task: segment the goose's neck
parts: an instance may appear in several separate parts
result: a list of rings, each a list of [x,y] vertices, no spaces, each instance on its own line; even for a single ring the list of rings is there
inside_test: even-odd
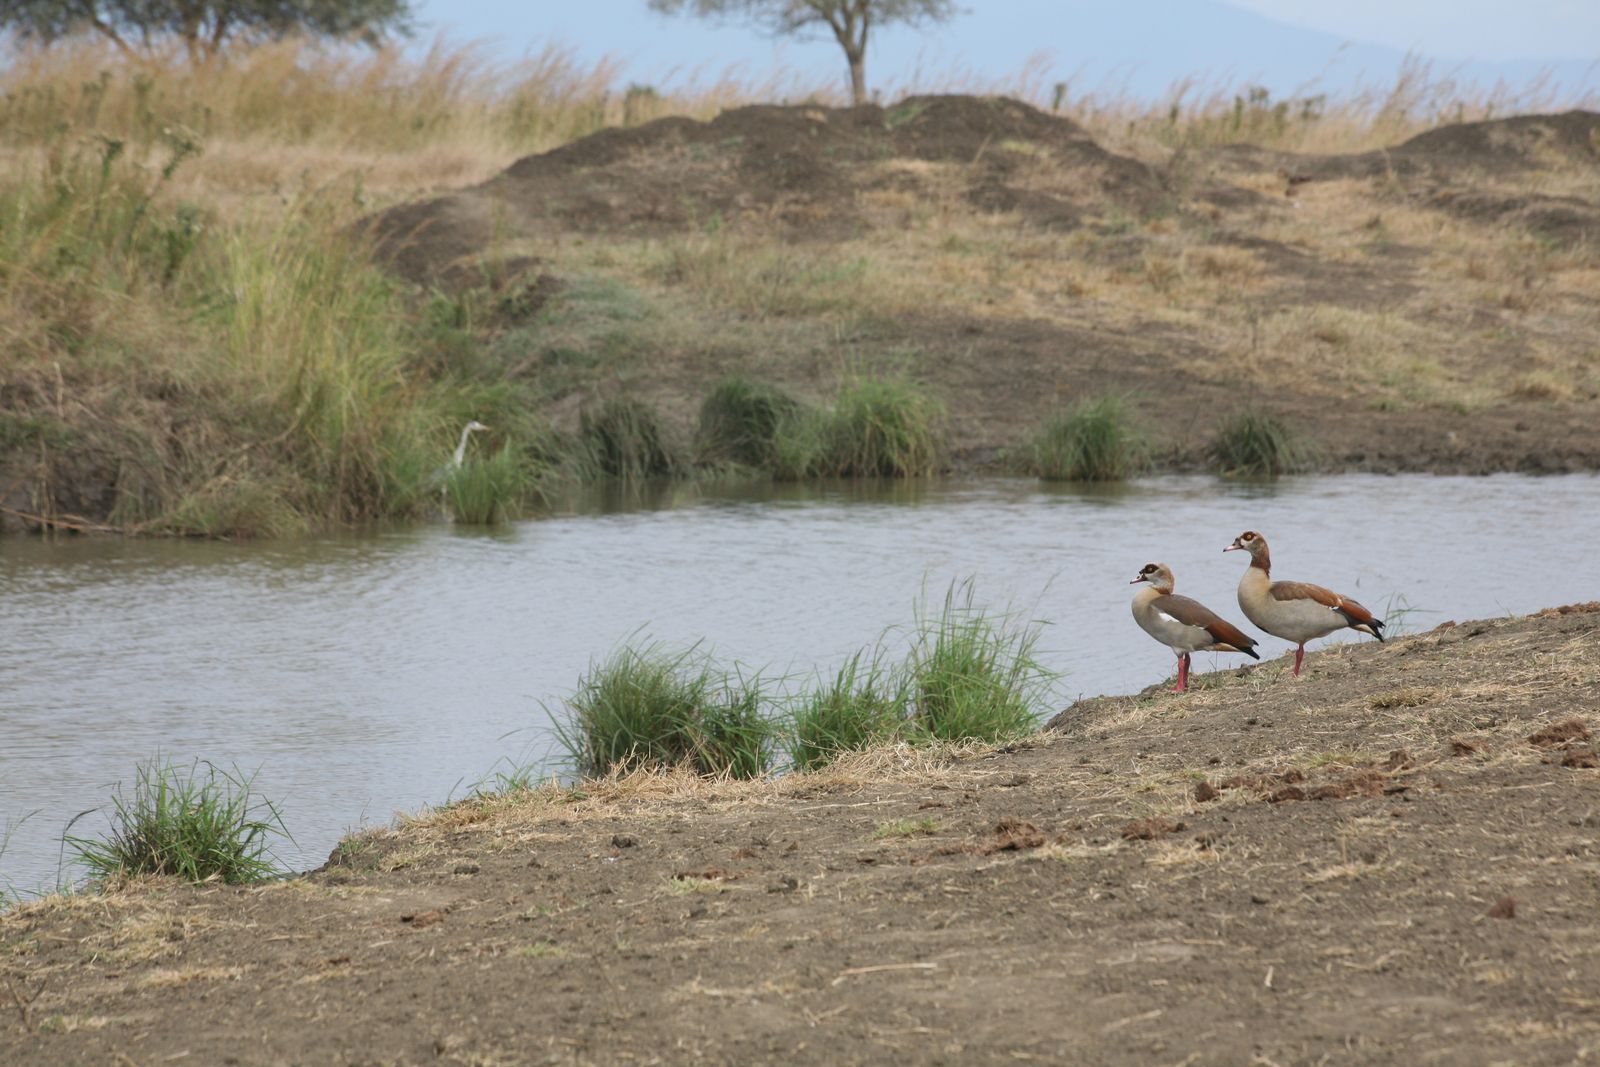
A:
[[[1163,589],[1150,584],[1143,584],[1134,593],[1133,598],[1136,606],[1145,606],[1162,596],[1170,594],[1171,588]]]

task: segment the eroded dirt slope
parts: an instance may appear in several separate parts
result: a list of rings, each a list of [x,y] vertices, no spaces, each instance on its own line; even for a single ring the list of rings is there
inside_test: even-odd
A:
[[[1600,724],[1600,605],[1533,618],[1448,625],[1422,636],[1314,653],[1303,681],[1289,681],[1280,662],[1209,677],[1184,698],[1156,690],[1075,704],[1032,743],[941,758],[886,752],[821,775],[744,785],[655,776],[458,805],[400,829],[348,843],[329,867],[299,881],[257,889],[147,887],[30,905],[0,919],[0,970],[23,1006],[0,1013],[0,1061],[11,1063],[463,1064],[622,1063],[1568,1064],[1600,1055],[1600,782],[1592,734]]]
[[[950,408],[954,446],[966,463],[988,463],[1056,407],[1105,391],[1132,397],[1170,470],[1202,466],[1219,420],[1246,405],[1273,408],[1307,431],[1321,469],[1465,471],[1600,468],[1600,351],[1593,340],[1600,329],[1600,115],[1581,111],[1439,127],[1385,151],[1316,157],[1242,147],[1140,148],[1139,158],[1105,149],[1075,123],[1012,100],[943,96],[913,98],[888,108],[744,107],[706,123],[676,118],[607,132],[517,163],[496,179],[437,200],[398,208],[372,221],[381,246],[401,273],[428,288],[538,276],[541,312],[491,345],[512,376],[540,384],[557,421],[575,425],[581,406],[617,390],[645,396],[687,430],[711,382],[730,372],[768,379],[823,399],[849,370],[893,367],[931,382]]]

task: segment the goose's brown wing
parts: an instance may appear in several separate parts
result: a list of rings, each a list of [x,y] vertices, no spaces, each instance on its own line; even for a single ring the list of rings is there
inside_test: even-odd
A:
[[[1358,602],[1315,584],[1299,582],[1279,581],[1271,584],[1268,591],[1273,599],[1279,601],[1310,600],[1323,605],[1344,616],[1352,628],[1363,628],[1382,639],[1379,632],[1385,624]]]
[[[1169,593],[1150,602],[1154,609],[1184,624],[1204,629],[1209,633],[1215,643],[1212,647],[1217,650],[1232,650],[1253,655],[1252,650],[1257,642],[1198,602],[1190,598]]]

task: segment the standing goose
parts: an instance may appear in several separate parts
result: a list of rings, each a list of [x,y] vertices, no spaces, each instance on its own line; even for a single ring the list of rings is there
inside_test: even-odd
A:
[[[1297,644],[1293,676],[1299,677],[1306,642],[1347,627],[1374,636],[1382,643],[1385,623],[1356,601],[1310,583],[1270,580],[1270,555],[1266,539],[1256,531],[1245,531],[1223,551],[1241,550],[1250,553],[1251,563],[1238,585],[1238,602],[1246,617],[1261,630]]]
[[[1260,659],[1254,648],[1257,642],[1195,600],[1173,594],[1174,576],[1165,564],[1151,563],[1145,565],[1129,584],[1148,583],[1147,587],[1135,592],[1132,602],[1132,613],[1138,625],[1153,637],[1173,650],[1180,657],[1176,692],[1185,692],[1191,653],[1197,651],[1225,651],[1238,652]]]

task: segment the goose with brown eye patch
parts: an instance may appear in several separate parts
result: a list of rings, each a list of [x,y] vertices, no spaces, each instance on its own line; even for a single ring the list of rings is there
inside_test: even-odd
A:
[[[1302,582],[1272,581],[1270,577],[1271,559],[1266,539],[1256,531],[1245,531],[1223,551],[1246,551],[1252,560],[1238,586],[1238,602],[1246,617],[1261,630],[1297,644],[1292,676],[1299,677],[1306,642],[1345,628],[1368,634],[1382,642],[1385,623],[1356,601],[1320,586]]]
[[[1130,584],[1146,583],[1133,597],[1132,612],[1137,624],[1153,637],[1173,650],[1180,658],[1175,692],[1186,692],[1191,653],[1197,651],[1221,651],[1238,652],[1260,659],[1254,649],[1256,641],[1193,599],[1173,594],[1174,576],[1166,564],[1150,563],[1143,567]]]

